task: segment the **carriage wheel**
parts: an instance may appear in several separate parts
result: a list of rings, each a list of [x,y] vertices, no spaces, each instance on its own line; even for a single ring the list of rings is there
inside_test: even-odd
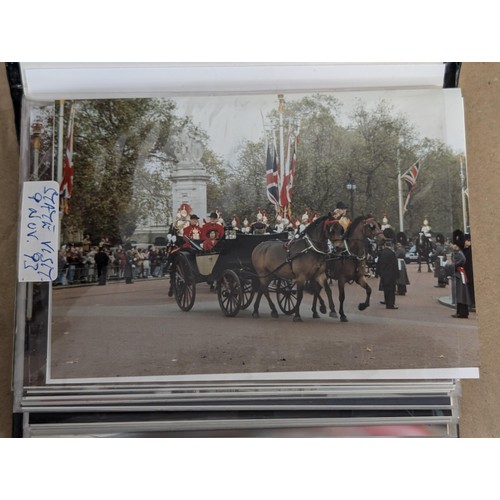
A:
[[[195,301],[196,291],[195,281],[188,260],[183,254],[179,254],[175,261],[175,269],[173,275],[173,290],[177,304],[182,311],[189,311],[193,306]]]
[[[222,311],[224,312],[225,316],[232,317],[236,316],[240,310],[243,299],[242,285],[238,276],[233,270],[225,270],[222,275],[222,277],[217,283],[217,291],[219,304]]]
[[[255,294],[254,284],[252,279],[246,278],[240,278],[241,285],[242,291],[242,297],[241,310],[248,308],[252,302]]]
[[[279,279],[276,283],[276,292],[278,304],[281,311],[286,315],[290,315],[294,312],[297,302],[297,286],[295,281],[291,281]]]

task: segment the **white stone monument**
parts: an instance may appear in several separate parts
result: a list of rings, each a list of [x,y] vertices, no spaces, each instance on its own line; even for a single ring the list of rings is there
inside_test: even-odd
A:
[[[203,146],[201,142],[191,137],[185,130],[177,139],[174,145],[174,153],[178,162],[173,168],[171,177],[172,193],[172,209],[174,212],[184,203],[189,204],[192,208],[192,212],[200,217],[200,223],[207,216],[207,192],[206,188],[209,177],[204,166],[200,161],[203,154]],[[176,214],[172,213],[172,221]]]

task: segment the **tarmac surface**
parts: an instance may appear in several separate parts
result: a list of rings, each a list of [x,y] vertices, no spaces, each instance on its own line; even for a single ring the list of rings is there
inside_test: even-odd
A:
[[[225,317],[220,309],[216,294],[204,283],[197,285],[195,306],[188,312],[180,311],[173,297],[167,297],[169,278],[135,280],[133,284],[110,282],[105,286],[53,287],[52,326],[50,340],[50,380],[143,376],[152,377],[215,374],[244,374],[278,372],[296,372],[479,367],[476,312],[472,312],[467,320],[451,318],[451,287],[437,288],[433,273],[424,272],[418,273],[416,263],[407,267],[410,283],[406,296],[396,296],[397,310],[389,310],[380,304],[384,294],[378,290],[378,278],[368,279],[372,289],[371,306],[364,311],[358,311],[357,303],[364,301],[365,293],[356,283],[346,286],[346,300],[344,307],[348,322],[322,315],[320,319],[313,319],[310,308],[313,296],[306,294],[301,308],[302,322],[293,322],[291,316],[280,315],[278,319],[272,319],[266,300],[261,301],[260,318],[252,318],[252,305],[234,317]],[[333,288],[335,304],[338,311],[338,290],[335,282]]]

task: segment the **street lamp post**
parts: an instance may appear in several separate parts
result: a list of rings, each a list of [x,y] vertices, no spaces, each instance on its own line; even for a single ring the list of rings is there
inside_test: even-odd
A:
[[[351,217],[354,218],[354,193],[356,189],[356,185],[351,172],[349,172],[348,175],[346,183],[346,188],[348,191],[350,195],[350,205]]]

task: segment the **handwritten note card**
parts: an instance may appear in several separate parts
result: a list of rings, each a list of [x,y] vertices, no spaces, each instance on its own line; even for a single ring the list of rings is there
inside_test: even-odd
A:
[[[34,182],[25,182],[23,186],[20,231],[20,238],[18,264],[18,280],[22,282],[46,282],[56,280],[58,272],[59,209],[59,184],[54,181],[38,181]]]

